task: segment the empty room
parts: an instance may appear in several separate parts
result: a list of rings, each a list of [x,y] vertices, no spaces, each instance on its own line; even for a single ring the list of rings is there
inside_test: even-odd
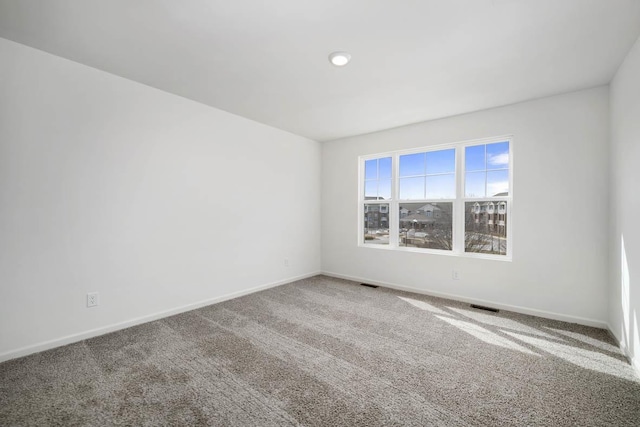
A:
[[[0,426],[640,426],[640,0],[178,0],[0,0]]]

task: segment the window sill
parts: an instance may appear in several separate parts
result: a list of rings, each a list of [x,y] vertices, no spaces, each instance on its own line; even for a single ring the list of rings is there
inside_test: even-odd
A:
[[[362,248],[381,250],[402,252],[419,253],[423,254],[465,258],[491,260],[493,261],[512,262],[512,257],[508,256],[474,253],[467,253],[469,252],[462,253],[451,251],[428,249],[409,247],[398,247],[389,245],[373,244],[364,244],[360,243],[357,247]]]

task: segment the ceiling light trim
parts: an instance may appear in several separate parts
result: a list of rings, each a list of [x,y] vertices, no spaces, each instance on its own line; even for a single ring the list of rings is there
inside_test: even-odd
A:
[[[332,52],[329,56],[329,60],[331,64],[337,67],[342,67],[346,65],[350,62],[351,58],[351,54],[347,52],[343,51],[334,51],[336,52]]]

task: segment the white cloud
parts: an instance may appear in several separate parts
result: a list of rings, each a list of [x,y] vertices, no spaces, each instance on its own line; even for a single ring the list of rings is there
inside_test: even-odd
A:
[[[488,156],[488,163],[493,166],[503,166],[501,165],[507,166],[509,162],[509,153],[507,152]]]
[[[487,184],[487,196],[494,196],[494,195],[499,193],[508,192],[509,188],[509,182],[507,181],[499,181],[497,182],[492,182]]]

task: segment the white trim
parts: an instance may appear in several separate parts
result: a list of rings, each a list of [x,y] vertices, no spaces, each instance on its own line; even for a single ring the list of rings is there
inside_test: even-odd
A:
[[[512,259],[502,256],[487,254],[468,252],[457,253],[455,250],[450,250],[422,248],[399,246],[400,245],[392,246],[389,244],[361,244],[358,248],[362,248],[378,250],[385,250],[401,252],[410,252],[435,255],[451,256],[461,258],[471,258],[502,262],[512,262]]]
[[[456,190],[456,198],[453,204],[452,231],[452,244],[453,254],[457,255],[464,254],[464,241],[466,233],[465,228],[465,204],[463,200],[464,190],[464,173],[465,149],[456,150],[456,176],[455,180]]]
[[[420,289],[412,287],[374,280],[366,278],[345,275],[326,271],[322,271],[321,275],[359,282],[363,282],[388,288],[416,293],[463,302],[484,305],[508,311],[550,319],[556,320],[604,329],[608,329],[608,324],[603,321],[568,315],[537,309],[499,303],[482,299],[470,298],[460,295],[452,294],[429,290]]]
[[[289,283],[319,275],[322,272],[314,272],[258,286],[248,289],[231,293],[175,308],[98,328],[35,344],[13,350],[0,354],[0,363],[6,361],[66,345],[145,323],[200,308],[209,305],[221,302],[257,292]]]

